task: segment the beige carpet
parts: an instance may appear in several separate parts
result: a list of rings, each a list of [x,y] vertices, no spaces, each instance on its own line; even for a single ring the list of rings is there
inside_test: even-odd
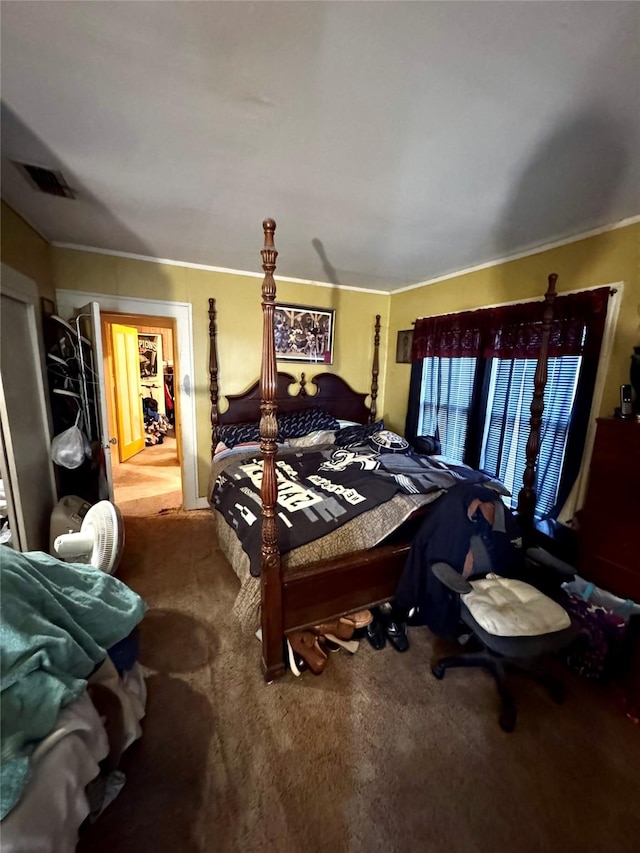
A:
[[[166,436],[162,444],[147,447],[129,460],[123,463],[114,462],[113,467],[114,493],[115,502],[125,515],[140,517],[155,515],[163,510],[180,508],[182,504],[182,484],[175,437]]]
[[[411,650],[402,656],[389,647],[376,653],[365,642],[354,658],[338,653],[323,676],[287,677],[267,687],[261,679],[258,641],[240,634],[230,612],[238,582],[216,546],[210,515],[205,511],[126,520],[127,550],[118,575],[144,596],[150,608],[141,628],[141,662],[151,670],[144,738],[130,750],[126,765],[128,781],[119,797],[84,835],[79,848],[84,853],[224,851],[272,851],[276,853],[365,853],[415,850],[427,853],[541,853],[545,851],[631,853],[640,838],[640,730],[626,719],[606,689],[565,675],[568,696],[565,706],[556,707],[542,690],[526,681],[515,682],[520,717],[515,733],[507,735],[498,728],[494,685],[482,672],[457,670],[439,683],[428,672],[435,644],[426,628],[410,629]]]

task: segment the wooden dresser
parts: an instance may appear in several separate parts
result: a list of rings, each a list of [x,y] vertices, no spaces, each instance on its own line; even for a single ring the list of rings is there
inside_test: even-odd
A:
[[[635,420],[600,418],[598,422],[586,500],[580,519],[579,548],[579,571],[582,576],[619,596],[640,602],[640,423]]]

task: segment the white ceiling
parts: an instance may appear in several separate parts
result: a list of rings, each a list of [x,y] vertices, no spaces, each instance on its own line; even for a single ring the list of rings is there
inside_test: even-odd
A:
[[[633,2],[81,2],[2,2],[3,197],[50,240],[243,270],[260,270],[261,220],[270,215],[278,221],[279,272],[286,276],[388,291],[640,214],[640,4]],[[79,194],[76,201],[47,197],[31,188],[10,159],[59,168]]]

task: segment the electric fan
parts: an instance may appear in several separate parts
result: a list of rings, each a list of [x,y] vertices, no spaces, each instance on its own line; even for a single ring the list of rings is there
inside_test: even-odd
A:
[[[103,500],[90,507],[84,518],[79,532],[62,534],[54,540],[54,549],[61,558],[68,561],[86,562],[110,574],[114,573],[120,561],[124,543],[124,526],[121,514],[117,507],[109,501]]]

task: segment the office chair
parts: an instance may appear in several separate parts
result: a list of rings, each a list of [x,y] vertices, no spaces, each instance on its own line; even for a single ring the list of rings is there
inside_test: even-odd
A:
[[[461,619],[481,644],[483,650],[439,659],[432,667],[432,673],[438,679],[443,679],[447,669],[458,667],[480,667],[488,671],[495,679],[501,701],[499,723],[504,732],[513,732],[517,715],[515,703],[506,683],[506,669],[512,669],[524,673],[543,685],[553,700],[559,704],[564,700],[563,684],[536,668],[536,659],[543,655],[563,648],[573,640],[577,633],[567,612],[557,603],[534,587],[522,581],[490,574],[481,579],[468,581],[447,563],[439,562],[430,567],[434,576],[450,590],[460,596]]]

